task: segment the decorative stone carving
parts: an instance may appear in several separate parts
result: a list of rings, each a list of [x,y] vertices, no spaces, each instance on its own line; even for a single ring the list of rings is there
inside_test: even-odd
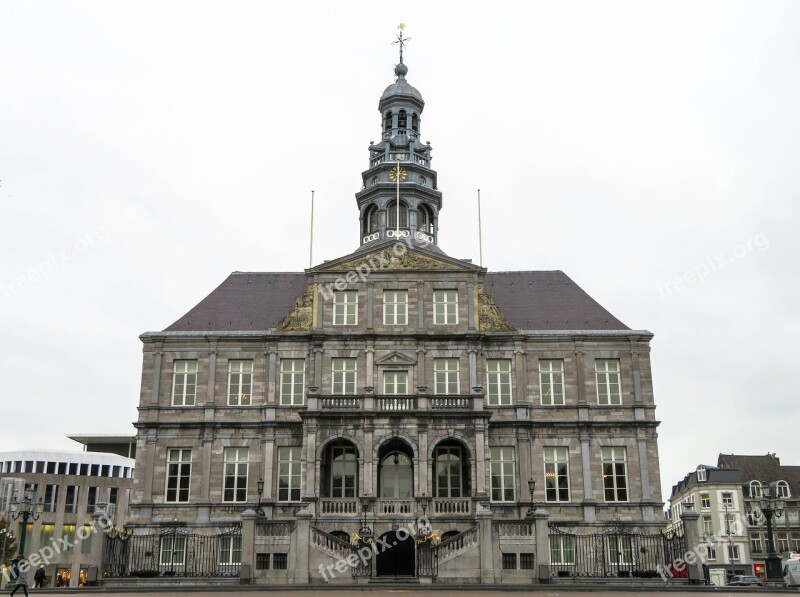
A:
[[[313,311],[315,288],[314,284],[309,284],[306,292],[297,298],[291,311],[283,320],[277,329],[283,331],[308,331],[312,329],[313,323]]]
[[[363,257],[339,264],[331,268],[336,270],[359,271],[366,269],[366,271],[383,270],[429,270],[460,269],[452,265],[423,255],[417,252],[406,249],[400,254],[391,247],[378,252],[372,253]]]
[[[515,331],[501,311],[490,294],[486,292],[483,284],[476,284],[478,300],[479,331]]]

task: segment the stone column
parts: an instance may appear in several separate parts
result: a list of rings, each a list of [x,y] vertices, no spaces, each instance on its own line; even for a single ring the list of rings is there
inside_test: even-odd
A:
[[[423,282],[417,282],[417,298],[418,320],[418,330],[425,330],[425,286]]]
[[[535,567],[539,584],[549,582],[550,576],[550,558],[549,535],[549,513],[544,508],[537,508],[534,512],[533,516],[534,520],[534,532],[536,544],[535,555]]]
[[[479,531],[480,571],[481,584],[493,584],[495,581],[495,569],[493,549],[496,543],[492,535],[492,512],[487,508],[481,505],[478,510],[476,517],[478,521]]]
[[[513,360],[514,373],[514,377],[516,384],[516,394],[514,402],[533,402],[533,396],[527,396],[527,353],[524,346],[524,341],[519,340],[515,342],[514,361]]]
[[[279,393],[278,388],[280,383],[276,383],[277,351],[274,347],[269,347],[265,349],[265,363],[266,371],[265,380],[267,388],[266,397],[266,403],[270,405],[276,404]]]
[[[475,458],[476,462],[475,481],[475,491],[477,496],[482,497],[488,496],[487,490],[488,462],[489,455],[486,441],[485,424],[484,420],[475,421],[475,437],[476,451]]]
[[[596,521],[596,501],[594,497],[594,492],[592,484],[590,436],[588,432],[584,431],[580,432],[581,455],[583,492],[583,505],[584,521],[591,523]]]
[[[211,339],[209,349],[208,379],[207,392],[205,405],[215,406],[216,365],[217,361],[217,339]],[[225,402],[227,405],[227,398]]]
[[[151,403],[155,405],[159,404],[160,380],[162,369],[162,360],[161,343],[159,343],[157,351],[153,354],[153,370]]]
[[[637,433],[638,455],[639,459],[642,494],[641,499],[645,501],[650,500],[652,497],[650,485],[647,447],[646,430],[638,428]]]
[[[686,553],[677,555],[683,560],[674,562],[676,569],[681,570],[685,564],[690,582],[694,583],[701,582],[704,577],[702,567],[703,563],[702,559],[698,556],[698,551],[702,555],[705,551],[699,547],[706,543],[701,536],[698,523],[699,515],[696,511],[685,510],[680,516],[684,526],[684,533]]]
[[[294,584],[309,584],[309,549],[311,538],[310,532],[311,514],[307,508],[303,507],[297,513],[297,526],[292,538],[292,543],[290,551],[294,551],[295,555],[295,563],[291,583]]]
[[[242,550],[241,557],[242,571],[241,582],[248,584],[252,583],[252,579],[255,571],[255,557],[256,514],[252,509],[248,508],[241,515],[241,546]]]
[[[306,484],[304,494],[306,499],[317,499],[316,482],[316,440],[317,426],[314,424],[306,424],[305,444],[306,454]]]
[[[471,393],[472,389],[479,385],[478,381],[477,364],[477,348],[468,348],[469,366],[469,392],[465,393]]]
[[[358,495],[375,495],[373,479],[373,437],[374,429],[371,423],[364,425],[364,438],[363,447],[364,453],[360,455],[364,462],[362,480],[363,487]]]
[[[419,434],[419,465],[418,469],[419,491],[418,495],[423,494],[430,495],[429,485],[430,467],[430,461],[428,457],[428,439],[427,424],[421,424],[418,426]]]
[[[473,282],[467,282],[467,307],[468,331],[475,331],[476,327],[475,316],[475,290]]]
[[[574,341],[575,359],[577,378],[578,404],[583,405],[587,404],[585,383],[586,385],[585,364],[585,352],[583,349],[583,343],[581,339],[577,338]]]
[[[374,301],[374,282],[367,282],[367,292],[366,315],[366,330],[372,330],[374,326],[374,307],[373,309]]]
[[[270,437],[264,439],[263,452],[263,471],[264,489],[263,500],[268,501],[274,500],[274,486],[273,477],[275,445],[274,444],[274,438]]]

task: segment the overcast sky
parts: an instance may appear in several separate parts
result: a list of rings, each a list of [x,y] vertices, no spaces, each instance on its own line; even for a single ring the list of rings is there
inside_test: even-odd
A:
[[[453,257],[478,259],[475,189],[481,188],[484,220],[484,264],[492,270],[563,270],[626,325],[655,333],[652,347],[664,500],[670,486],[699,463],[715,464],[718,452],[777,453],[785,464],[800,464],[797,452],[798,406],[800,119],[800,3],[794,2],[309,2],[59,2],[4,0],[0,4],[0,289],[2,426],[0,448],[79,448],[66,433],[133,433],[141,374],[141,332],[165,329],[234,271],[298,271],[308,266],[309,191],[317,196],[315,262],[347,254],[358,246],[356,202],[370,142],[379,138],[378,97],[393,80],[396,24],[406,22],[408,80],[423,93],[422,139],[431,142],[444,200],[439,245]]]

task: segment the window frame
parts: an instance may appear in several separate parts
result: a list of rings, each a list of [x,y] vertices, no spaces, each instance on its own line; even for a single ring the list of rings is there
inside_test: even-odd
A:
[[[177,448],[168,448],[166,458],[167,466],[164,499],[164,503],[189,503],[191,496],[191,476],[193,452],[191,448],[175,447]],[[177,481],[172,488],[171,478]],[[177,459],[173,460],[172,455],[177,452]],[[174,498],[170,500],[170,492],[174,492]],[[188,453],[188,459],[184,459],[185,453]],[[183,487],[182,480],[186,480],[185,487]],[[177,472],[173,473],[173,467],[176,467]],[[185,498],[181,499],[184,492],[185,492]]]
[[[513,405],[512,370],[511,359],[501,358],[497,359],[486,359],[486,365],[487,387],[487,404],[490,406],[508,406]],[[499,370],[501,365],[507,366],[507,371]],[[493,365],[499,368],[492,370]]]
[[[383,394],[396,396],[409,395],[408,382],[408,371],[402,370],[387,370],[383,372]],[[399,382],[401,376],[403,381]],[[402,387],[403,391],[398,391]]]
[[[228,406],[248,406],[252,405],[253,368],[254,363],[252,359],[229,359],[228,364]],[[234,376],[238,376],[236,385],[238,390],[236,394],[231,393],[234,387]],[[240,370],[234,372],[234,366],[238,366]],[[249,366],[249,371],[243,369],[246,365]],[[248,392],[242,392],[246,388]]]
[[[197,390],[197,379],[198,361],[195,359],[175,359],[173,362],[172,399],[171,403],[173,407],[194,407],[196,404]],[[193,378],[192,384],[188,381],[192,376]],[[179,378],[182,379],[182,383],[178,383]],[[187,390],[191,386],[191,393]],[[176,391],[181,388],[180,394]],[[181,367],[185,370],[179,371]]]
[[[490,465],[490,496],[491,502],[500,503],[509,503],[516,502],[516,449],[512,446],[496,446],[489,449]],[[500,480],[500,485],[496,486],[496,479]]]
[[[388,326],[404,326],[408,325],[408,290],[385,289],[383,292],[383,325]],[[388,295],[393,295],[393,300],[388,300]],[[405,300],[397,300],[400,296]],[[398,321],[403,318],[403,321]]]
[[[565,359],[539,359],[539,366],[540,388],[540,401],[543,406],[565,406],[564,360]],[[560,394],[558,397],[554,390],[554,386],[560,386]],[[553,381],[554,375],[560,375],[560,382]],[[557,363],[560,369],[556,370],[552,366]],[[547,369],[543,369],[543,364],[547,364]],[[545,391],[546,386],[549,386],[548,392]],[[544,399],[549,396],[549,401]]]
[[[458,358],[436,358],[434,361],[434,389],[436,395],[460,395],[460,363]],[[444,385],[445,392],[440,392],[440,385]],[[455,382],[455,392],[451,392],[452,386]],[[444,375],[444,381],[440,380],[440,375]],[[450,368],[451,364],[455,364],[455,369]],[[444,368],[439,367],[444,366]]]
[[[458,305],[458,289],[441,289],[433,291],[433,325],[457,325],[459,322]]]
[[[332,324],[335,326],[353,326],[358,325],[358,292],[354,290],[346,290],[338,291],[333,292],[333,309]]]
[[[302,484],[302,448],[295,446],[280,446],[277,451],[277,457],[278,465],[277,470],[278,488],[276,501],[283,503],[299,502],[301,500]]]
[[[332,395],[343,396],[353,396],[357,394],[358,384],[357,371],[358,373],[357,363],[357,359],[350,357],[335,357],[331,359],[331,391]],[[352,391],[348,391],[348,386],[352,384]],[[352,363],[352,369],[346,366]],[[340,391],[337,391],[337,386],[339,386]],[[337,368],[338,364],[343,367]],[[337,380],[340,375],[341,378]]]
[[[624,447],[602,447],[601,454],[603,485],[603,492],[604,502],[613,503],[630,501],[630,487],[627,472],[627,449]],[[607,473],[607,465],[611,465],[612,469],[611,474]],[[619,478],[624,479],[624,486],[619,485]],[[613,499],[608,498],[608,491],[612,491]],[[619,473],[618,465],[622,464],[622,474]],[[620,499],[621,492],[624,492],[624,499]],[[618,454],[622,455],[622,459],[618,459]],[[611,455],[610,460],[607,456],[607,453]],[[610,478],[611,484],[607,483]]]
[[[281,358],[280,363],[280,406],[301,406],[305,404],[305,359],[301,358]],[[291,363],[291,369],[286,367]],[[299,363],[300,369],[296,369]],[[288,386],[289,393],[286,392]]]
[[[595,370],[597,398],[597,404],[603,406],[619,406],[623,405],[622,396],[621,371],[621,364],[619,359],[595,359]],[[609,375],[616,375],[616,383],[611,381]],[[616,384],[616,395],[612,395],[612,387]],[[616,365],[616,370],[608,369],[611,364]],[[603,392],[601,388],[605,388],[605,400],[603,397]],[[601,376],[605,376],[605,380],[601,382]],[[604,366],[600,370],[600,364]]]
[[[437,445],[434,451],[433,465],[433,469],[434,494],[436,498],[464,498],[465,488],[463,469],[464,462],[463,457],[464,453],[461,446],[453,445]],[[453,470],[450,466],[454,457],[457,464],[457,475],[453,475]],[[440,482],[440,477],[446,478],[446,486],[443,488]],[[446,456],[446,460],[442,461],[442,456]],[[456,483],[454,483],[454,477],[456,477]],[[440,465],[444,470],[440,470]]]
[[[567,447],[559,446],[561,447],[543,447],[544,474],[544,482],[546,503],[567,503],[571,501],[569,469],[569,451]],[[552,488],[549,483],[548,476],[552,474],[554,480]],[[562,499],[564,492],[566,492],[566,498]],[[564,467],[563,471],[559,470],[562,466]],[[562,480],[566,485],[562,487]]]
[[[222,501],[225,503],[240,503],[247,502],[248,481],[249,473],[249,449],[245,447],[226,447],[223,451],[223,474]]]

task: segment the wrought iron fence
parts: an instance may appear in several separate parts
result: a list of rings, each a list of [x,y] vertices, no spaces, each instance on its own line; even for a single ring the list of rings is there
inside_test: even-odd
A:
[[[105,539],[103,559],[103,576],[109,577],[238,577],[240,572],[242,548],[241,528],[237,526],[226,531],[210,534],[193,533],[186,526],[171,525],[153,533],[143,534],[108,534]]]
[[[660,568],[667,567],[686,552],[685,540],[682,526],[669,533],[661,532],[650,534],[639,533],[619,526],[612,526],[601,532],[590,534],[578,534],[568,532],[556,525],[550,525],[549,540],[551,575],[555,577],[618,577],[641,578],[656,577]]]
[[[438,547],[431,541],[417,541],[416,548],[416,570],[417,576],[424,577],[431,577],[435,579],[438,574]]]

